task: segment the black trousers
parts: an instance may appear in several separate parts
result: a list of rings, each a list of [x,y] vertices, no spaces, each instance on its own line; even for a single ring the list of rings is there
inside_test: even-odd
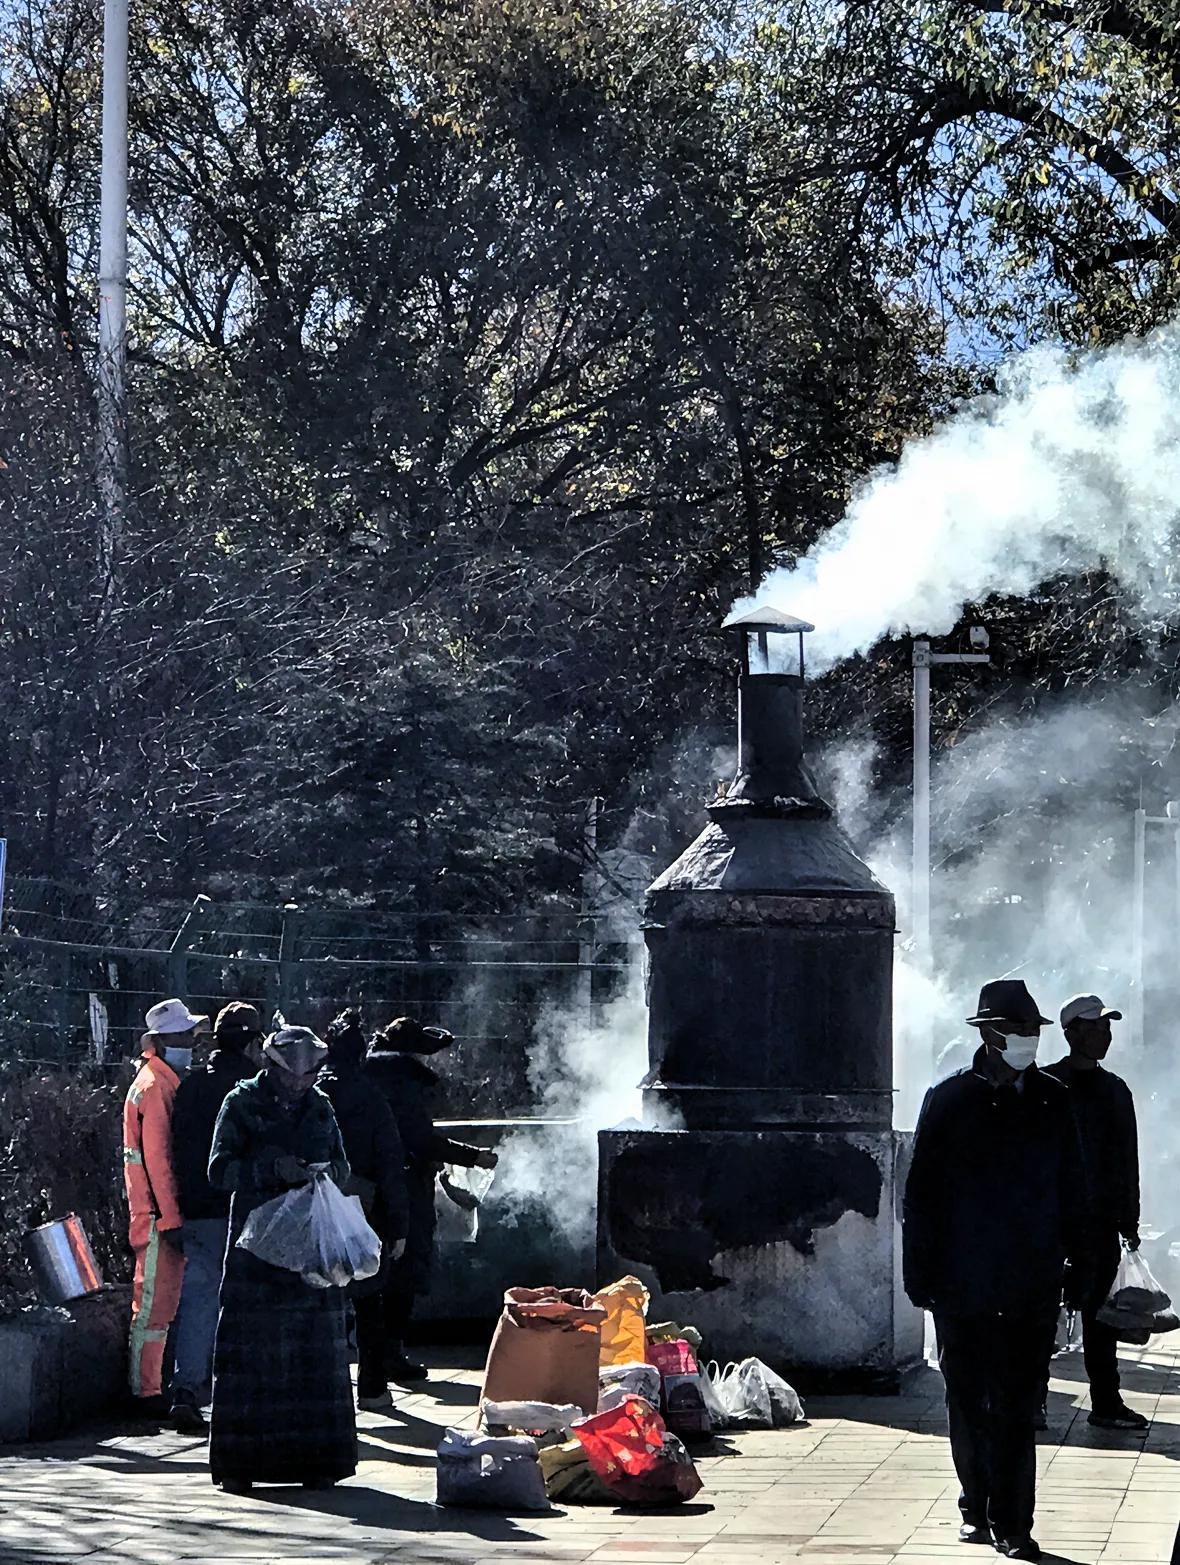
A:
[[[952,1455],[961,1487],[960,1506],[965,1522],[989,1526],[1002,1538],[1023,1538],[1031,1534],[1035,1504],[1035,1419],[1040,1403],[1055,1336],[1057,1308],[1015,1315],[971,1315],[934,1312],[940,1367],[944,1377]]]
[[[397,1279],[396,1275],[382,1290],[365,1293],[353,1300],[356,1328],[358,1366],[357,1393],[359,1397],[376,1397],[388,1387],[390,1360],[403,1351],[405,1333],[413,1307],[414,1297]]]
[[[1121,1403],[1120,1378],[1117,1353],[1118,1339],[1114,1330],[1098,1321],[1094,1311],[1083,1311],[1081,1316],[1083,1333],[1083,1355],[1091,1390],[1091,1403],[1094,1413],[1109,1415],[1118,1409]]]
[[[1121,1386],[1118,1362],[1118,1339],[1115,1331],[1096,1320],[1096,1310],[1080,1311],[1084,1363],[1091,1390],[1091,1404],[1093,1411],[1109,1416],[1121,1407]],[[1042,1395],[1042,1405],[1047,1400],[1049,1376],[1047,1369]]]

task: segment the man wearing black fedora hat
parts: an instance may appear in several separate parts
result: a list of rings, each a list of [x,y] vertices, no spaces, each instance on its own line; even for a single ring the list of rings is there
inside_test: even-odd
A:
[[[933,1312],[945,1385],[952,1452],[961,1487],[962,1542],[992,1545],[1006,1557],[1027,1561],[1041,1558],[1032,1533],[1035,1498],[1035,1422],[1053,1342],[1068,1259],[1072,1289],[1085,1289],[1090,1272],[1089,1234],[1078,1136],[1067,1089],[1035,1066],[1039,1029],[1048,1024],[1022,980],[1002,979],[984,985],[971,1024],[982,1039],[971,1064],[930,1088],[919,1116],[904,1200],[903,1268],[906,1291],[914,1304]]]

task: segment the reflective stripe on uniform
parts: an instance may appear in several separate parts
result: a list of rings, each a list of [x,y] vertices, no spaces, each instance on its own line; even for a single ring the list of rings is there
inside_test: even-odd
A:
[[[130,1332],[129,1355],[130,1382],[132,1394],[136,1396],[142,1395],[142,1359],[144,1347],[149,1340],[158,1340],[159,1332],[151,1330],[148,1326],[154,1302],[158,1256],[160,1243],[154,1220],[145,1250],[143,1284],[139,1307],[133,1319]]]

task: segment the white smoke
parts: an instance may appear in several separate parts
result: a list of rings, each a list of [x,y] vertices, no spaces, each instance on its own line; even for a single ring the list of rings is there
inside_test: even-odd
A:
[[[641,1117],[641,1082],[647,1071],[647,1014],[642,965],[637,956],[628,972],[626,986],[617,997],[592,1013],[563,1002],[546,1008],[539,1019],[529,1060],[529,1074],[537,1093],[533,1115],[551,1125],[535,1125],[508,1138],[501,1147],[496,1179],[497,1200],[509,1207],[542,1206],[555,1227],[576,1244],[593,1243],[597,1194],[598,1130]]]
[[[808,654],[812,667],[826,667],[892,633],[945,634],[958,622],[963,606],[996,593],[1024,595],[1055,575],[1104,567],[1121,583],[1148,621],[1170,616],[1178,603],[1174,548],[1180,492],[1180,333],[1168,327],[1141,341],[1075,355],[1049,348],[1033,349],[1011,365],[999,395],[972,402],[927,438],[909,445],[896,468],[878,472],[866,482],[843,517],[795,567],[775,570],[737,611],[769,604],[815,623]]]
[[[1077,992],[1095,992],[1125,1013],[1107,1064],[1132,1084],[1139,1111],[1146,1218],[1169,1227],[1176,1195],[1171,1166],[1180,1077],[1166,1023],[1180,970],[1180,889],[1172,830],[1160,827],[1149,842],[1146,918],[1147,1025],[1143,1050],[1133,1049],[1132,870],[1133,816],[1141,781],[1152,813],[1163,815],[1165,801],[1180,776],[1173,750],[1180,727],[1180,711],[1151,712],[1135,690],[1125,686],[1092,700],[1058,699],[1047,712],[993,719],[934,757],[932,772],[932,972],[918,970],[909,947],[910,905],[909,791],[887,802],[894,826],[858,846],[875,872],[897,896],[900,932],[894,991],[895,1125],[910,1127],[930,1081],[968,1062],[978,1038],[965,1023],[984,981],[1005,976],[1021,977],[1053,1025],[1043,1031],[1039,1059],[1046,1064],[1067,1052],[1056,1018],[1063,1002]],[[859,741],[824,758],[841,821],[858,834],[857,804],[872,758]]]

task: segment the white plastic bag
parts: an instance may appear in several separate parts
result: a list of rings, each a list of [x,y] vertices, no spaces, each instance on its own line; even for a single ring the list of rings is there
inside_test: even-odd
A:
[[[481,1415],[484,1428],[506,1428],[534,1435],[556,1433],[570,1435],[574,1422],[586,1416],[581,1408],[572,1404],[561,1405],[535,1401],[502,1401],[484,1400],[481,1407]]]
[[[479,1209],[490,1189],[495,1176],[493,1170],[449,1165],[438,1176],[435,1193],[436,1235],[440,1243],[475,1243],[479,1232]]]
[[[700,1367],[700,1384],[702,1397],[714,1431],[730,1427],[733,1421],[719,1393],[717,1384],[722,1374],[715,1360]]]
[[[442,1505],[489,1508],[510,1511],[547,1511],[551,1509],[538,1459],[538,1447],[533,1439],[523,1436],[495,1437],[450,1427],[437,1450],[437,1504]]]
[[[720,1372],[716,1363],[709,1364],[707,1374],[715,1397],[706,1396],[706,1405],[712,1415],[712,1400],[719,1402],[724,1425],[763,1428],[785,1427],[804,1418],[803,1406],[797,1394],[789,1384],[758,1359],[748,1358],[738,1363],[731,1363]]]
[[[381,1259],[381,1241],[366,1220],[358,1197],[344,1195],[322,1166],[314,1167],[312,1180],[258,1206],[248,1217],[236,1244],[266,1263],[299,1273],[306,1282],[316,1287],[342,1287],[377,1274]]]
[[[605,1411],[618,1406],[629,1396],[639,1396],[658,1408],[661,1400],[661,1376],[657,1366],[644,1362],[630,1362],[603,1367],[599,1375],[600,1394],[598,1411]]]

